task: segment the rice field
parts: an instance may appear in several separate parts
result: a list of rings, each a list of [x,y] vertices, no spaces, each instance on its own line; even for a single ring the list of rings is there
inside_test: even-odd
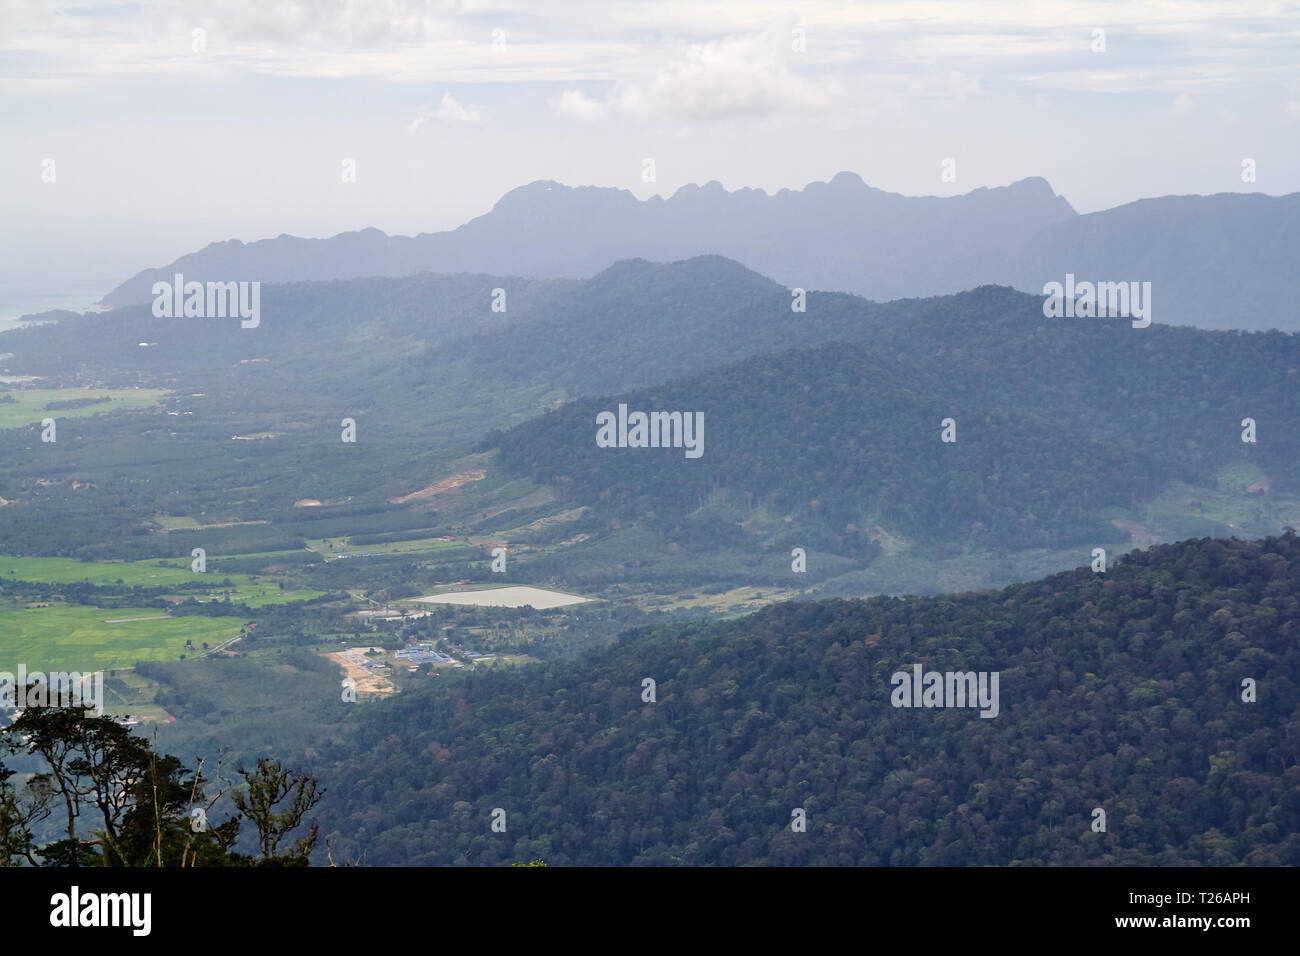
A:
[[[0,609],[0,671],[16,672],[20,662],[29,670],[69,670],[88,671],[128,667],[141,660],[176,661],[184,654],[201,653],[203,641],[213,645],[238,634],[244,619],[189,616],[172,618],[155,608],[119,608],[107,610],[83,606],[55,605],[41,608]],[[194,651],[185,649],[187,639],[193,642]]]
[[[0,402],[0,430],[39,424],[45,418],[54,418],[57,424],[64,419],[84,417],[118,410],[150,407],[167,394],[166,390],[82,388],[42,389],[6,389],[0,395],[12,396],[13,402]],[[96,399],[106,398],[110,400],[77,408],[46,409],[48,403],[79,399]]]

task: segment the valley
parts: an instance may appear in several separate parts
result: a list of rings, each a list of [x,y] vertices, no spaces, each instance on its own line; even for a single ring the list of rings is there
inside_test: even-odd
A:
[[[989,286],[948,298],[877,304],[845,295],[814,293],[794,326],[785,289],[718,256],[667,264],[622,262],[586,283],[459,277],[353,281],[264,290],[261,325],[234,335],[129,308],[6,333],[3,392],[21,423],[53,403],[71,416],[52,445],[15,426],[0,431],[0,616],[11,633],[4,657],[71,668],[110,667],[114,707],[161,721],[160,734],[178,746],[251,746],[215,717],[232,711],[204,691],[223,668],[261,666],[325,695],[350,647],[379,646],[389,663],[384,695],[406,693],[411,675],[390,655],[421,640],[471,670],[591,654],[629,628],[733,618],[789,599],[976,592],[1088,564],[1096,547],[1113,559],[1163,540],[1277,534],[1300,518],[1294,390],[1300,353],[1294,337],[1044,320],[1039,298]],[[652,463],[634,445],[654,443],[608,409],[688,409],[709,419],[709,437],[666,434],[683,451]],[[254,707],[265,733],[300,741],[313,722],[301,697],[272,695]],[[1244,446],[1233,414],[1213,417],[1215,408],[1243,408],[1265,424],[1267,440]],[[488,311],[497,284],[523,290],[506,318]],[[607,361],[612,344],[648,357],[635,367]],[[688,341],[671,330],[705,312],[711,317]],[[363,339],[352,331],[362,295],[370,295]],[[357,343],[345,356],[318,345],[338,336]],[[959,421],[956,443],[940,442],[940,421]],[[356,420],[356,442],[340,441],[339,418]],[[608,449],[598,439],[599,413],[610,415]],[[204,574],[189,568],[195,548],[205,553]],[[682,342],[651,353],[637,342]],[[248,363],[250,335],[265,362]],[[264,432],[274,441],[230,441]],[[113,388],[87,388],[88,374]]]
[[[576,898],[615,925],[592,938],[619,939],[645,915],[633,868],[700,868],[664,879],[731,881],[731,868],[764,868],[774,913],[819,879],[847,888],[841,869],[864,870],[885,913],[960,947],[980,928],[1028,937],[1041,921],[1110,946],[1129,929],[1186,928],[1237,948],[1287,931],[1285,872],[1300,862],[1300,3],[1067,3],[532,4],[369,0],[8,0],[0,5],[6,140],[0,165],[0,875],[26,936],[184,945],[209,926],[274,946],[372,946],[374,916],[404,915],[415,866],[437,900],[471,866],[507,892],[512,928],[536,932]],[[321,911],[319,881],[345,882],[346,916]]]

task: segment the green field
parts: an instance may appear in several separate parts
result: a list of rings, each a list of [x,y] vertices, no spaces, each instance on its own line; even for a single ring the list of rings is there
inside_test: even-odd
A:
[[[213,645],[237,634],[245,621],[238,618],[212,618],[193,616],[147,620],[128,620],[134,618],[158,618],[164,612],[154,608],[104,610],[90,607],[57,605],[46,608],[23,608],[0,611],[0,670],[14,672],[20,662],[30,671],[48,669],[81,671],[128,667],[141,660],[175,661],[187,652],[184,646],[187,639],[192,640],[198,653],[204,640]]]
[[[353,546],[347,538],[313,539],[306,541],[307,547],[319,553],[325,562],[336,560],[343,554],[414,554],[461,549],[467,552],[479,553],[481,549],[475,548],[464,540],[447,541],[432,537],[389,543]]]
[[[228,595],[231,603],[241,603],[253,607],[307,600],[321,596],[324,592],[311,589],[280,589],[276,583],[248,583],[229,588],[222,587],[206,594],[180,593],[168,596],[180,599],[193,596],[198,601],[214,599],[224,600]]]
[[[97,585],[113,585],[157,587],[199,583],[207,586],[204,592],[177,592],[168,596],[181,601],[189,596],[201,601],[208,597],[222,598],[228,595],[233,603],[247,603],[250,607],[312,599],[325,592],[309,589],[280,589],[275,581],[258,580],[246,574],[226,574],[211,568],[204,575],[191,571],[187,561],[165,561],[155,559],[131,562],[84,562],[66,558],[22,558],[0,555],[0,579],[61,584],[88,582]],[[222,586],[227,579],[232,586]]]
[[[128,586],[140,585],[152,587],[196,582],[204,577],[190,570],[189,560],[169,560],[164,564],[158,559],[129,562],[84,562],[69,558],[23,558],[0,555],[0,575],[9,580],[20,580],[58,584],[88,582],[98,585],[111,585],[119,582]],[[233,583],[248,583],[247,575],[229,575]],[[219,583],[226,576],[220,576],[213,583]]]
[[[1251,466],[1239,466],[1219,472],[1217,487],[1199,487],[1178,482],[1169,482],[1156,497],[1145,504],[1140,519],[1141,523],[1165,540],[1175,541],[1190,537],[1235,535],[1246,537],[1257,537],[1275,533],[1282,527],[1295,526],[1300,522],[1300,502],[1266,491],[1251,494],[1245,490],[1257,482],[1267,486],[1269,477]]]
[[[147,720],[157,722],[165,720],[170,714],[156,703],[157,684],[129,670],[118,670],[113,677],[105,678],[104,710],[111,715],[135,715]]]
[[[156,516],[152,520],[155,524],[168,531],[180,529],[191,529],[197,526],[198,522],[195,518],[188,516]]]
[[[89,416],[122,409],[132,409],[152,406],[158,399],[168,394],[165,390],[145,389],[62,388],[58,389],[14,389],[0,393],[15,398],[14,402],[0,402],[0,429],[16,428],[40,423],[45,418],[50,417],[56,420]],[[108,397],[110,401],[79,408],[46,409],[46,404],[53,401]]]
[[[203,641],[215,644],[235,634],[247,622],[244,618],[191,616],[168,618],[164,608],[106,609],[56,603],[47,608],[0,608],[0,670],[12,671],[20,661],[31,670],[46,668],[77,670],[128,667],[141,660],[175,661],[187,653],[183,644],[190,638],[199,652]],[[65,558],[22,558],[0,555],[0,580],[65,584],[89,581],[95,584],[158,587],[200,583],[207,585],[203,591],[178,590],[165,595],[168,600],[226,600],[254,607],[313,599],[324,593],[313,589],[281,589],[277,582],[242,574],[192,573],[187,560],[149,560],[130,562],[83,562]]]

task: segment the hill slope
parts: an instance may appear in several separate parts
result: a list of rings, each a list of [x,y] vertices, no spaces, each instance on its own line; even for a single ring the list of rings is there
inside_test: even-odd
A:
[[[709,539],[742,522],[756,542],[775,535],[769,546],[816,548],[869,559],[874,528],[943,550],[1052,548],[1105,545],[1117,534],[1112,522],[1156,496],[1169,481],[1213,488],[1232,469],[1258,473],[1256,503],[1262,507],[1272,495],[1300,495],[1293,465],[1300,457],[1300,416],[1294,401],[1300,346],[1296,335],[1218,333],[1100,320],[1044,320],[1034,299],[1003,289],[985,288],[960,296],[909,304],[907,313],[859,308],[844,296],[811,297],[807,314],[794,317],[801,338],[843,334],[846,341],[754,357],[648,388],[578,401],[487,439],[507,473],[549,485],[570,505],[587,505],[619,525],[638,521],[684,544]],[[631,412],[676,411],[703,415],[705,438],[699,458],[680,448],[608,448],[597,445],[597,416],[622,406]],[[562,358],[523,332],[518,349],[551,366],[562,382],[569,367],[581,367],[588,381],[601,381],[608,356],[578,344]],[[652,347],[653,326],[610,331],[608,357],[643,356],[651,369],[678,352],[670,335],[658,353]],[[715,335],[751,344],[765,340],[764,312],[750,310],[750,333],[721,321],[692,339],[697,356],[709,356]],[[1243,443],[1241,420],[1268,422],[1268,441]],[[942,422],[955,421],[955,442],[942,442]]]
[[[1300,540],[1292,533],[1258,542],[1204,539],[1132,553],[1104,575],[1081,569],[994,592],[940,597],[780,605],[728,624],[628,634],[620,644],[581,660],[466,675],[370,708],[355,739],[333,749],[323,768],[330,792],[326,826],[342,849],[375,864],[499,864],[541,857],[553,864],[1181,865],[1300,865]],[[999,672],[999,714],[987,720],[971,709],[891,707],[892,673],[927,670]],[[791,832],[793,809],[806,812],[807,833]],[[495,808],[505,810],[506,832],[489,829]],[[641,699],[646,677],[656,680],[656,703]],[[1245,678],[1255,681],[1257,701],[1242,701]],[[1106,832],[1094,832],[1095,807],[1106,811]]]
[[[332,534],[434,529],[491,536],[538,549],[516,566],[568,587],[599,588],[617,581],[771,586],[791,584],[790,548],[818,550],[803,587],[840,576],[831,593],[923,592],[991,586],[1072,565],[1083,547],[1117,548],[1199,534],[1268,534],[1295,523],[1299,339],[1278,333],[1237,334],[1108,320],[1044,319],[1039,298],[995,286],[935,299],[875,303],[840,293],[809,293],[806,312],[793,312],[790,291],[734,262],[709,255],[676,263],[621,262],[589,280],[521,280],[502,276],[415,277],[267,286],[258,329],[223,320],[154,318],[144,305],[3,335],[9,373],[50,375],[56,381],[162,386],[177,393],[149,415],[78,419],[74,440],[44,447],[20,431],[0,433],[0,495],[21,503],[0,513],[0,531],[26,553],[80,554],[156,546],[143,527],[154,511],[217,514],[236,525],[221,547],[265,552],[267,542],[320,537],[292,502],[312,498],[347,509]],[[637,407],[707,412],[704,457],[596,448],[594,415],[623,401]],[[459,511],[446,496],[430,501],[410,495],[479,468],[486,470]],[[71,499],[34,479],[59,475],[97,484],[96,496]],[[47,517],[71,510],[87,522],[55,541]],[[358,421],[358,444],[339,442],[342,417]],[[1259,443],[1242,445],[1240,421],[1257,420]],[[940,421],[957,419],[957,444],[940,442]],[[508,292],[509,312],[489,309],[497,286]],[[500,455],[461,460],[470,442]],[[516,428],[484,442],[489,429]]]

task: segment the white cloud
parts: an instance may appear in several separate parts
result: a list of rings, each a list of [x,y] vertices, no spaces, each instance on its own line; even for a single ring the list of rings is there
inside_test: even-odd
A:
[[[202,25],[215,28],[237,42],[287,44],[308,48],[367,47],[393,43],[425,41],[460,11],[460,3],[435,0],[272,0],[172,0],[165,3],[145,3],[140,6],[146,17],[169,26]]]
[[[715,42],[685,46],[653,76],[624,82],[605,100],[594,99],[572,89],[551,102],[552,109],[566,117],[584,122],[597,122],[616,112],[638,119],[665,118],[695,120],[711,120],[744,117],[760,118],[791,113],[824,113],[830,111],[840,91],[837,83],[796,73],[789,33],[769,32],[753,35],[727,37]]]
[[[747,37],[728,37],[718,42],[691,46],[647,83],[626,86],[617,97],[620,107],[629,113],[652,115],[678,115],[690,118],[722,118],[743,115],[759,116],[787,112],[822,112],[831,108],[834,91],[831,84],[799,76],[791,68],[790,38],[773,32]]]
[[[585,123],[597,123],[605,119],[609,112],[609,108],[604,102],[589,97],[577,90],[567,90],[558,97],[547,101],[552,110],[564,117]]]
[[[413,131],[429,123],[475,125],[481,124],[482,117],[479,109],[462,105],[449,94],[444,94],[437,108],[430,104],[425,104],[419,107],[416,118],[408,125],[408,129]]]
[[[595,81],[611,84],[607,107],[696,118],[826,109],[830,98],[839,112],[846,94],[823,80],[831,68],[845,89],[860,77],[954,71],[977,79],[982,90],[1047,86],[1062,90],[1080,87],[1082,73],[1121,69],[1134,75],[1123,89],[1142,89],[1147,75],[1167,75],[1177,84],[1269,87],[1296,70],[1294,54],[1300,10],[1295,4],[1233,0],[1155,0],[1142,4],[1117,4],[1103,0],[979,0],[917,0],[845,4],[842,0],[801,0],[795,21],[788,0],[748,0],[744,3],[629,0],[566,0],[541,14],[530,0],[53,0],[0,0],[0,90],[45,95],[39,84],[70,92],[70,80],[211,72],[321,78],[369,77],[394,84],[559,83],[590,92]],[[1113,55],[1101,59],[1088,54],[1091,27],[1105,24]],[[807,54],[792,55],[789,27],[796,22],[807,30]],[[206,29],[208,53],[200,58],[190,51],[191,29]],[[1207,48],[1213,48],[1224,75],[1203,77]],[[554,106],[589,117],[591,105],[557,99]],[[664,42],[693,40],[665,65]],[[492,47],[492,30],[503,29],[510,39],[505,51]],[[785,26],[756,39],[757,25],[783,21]]]

